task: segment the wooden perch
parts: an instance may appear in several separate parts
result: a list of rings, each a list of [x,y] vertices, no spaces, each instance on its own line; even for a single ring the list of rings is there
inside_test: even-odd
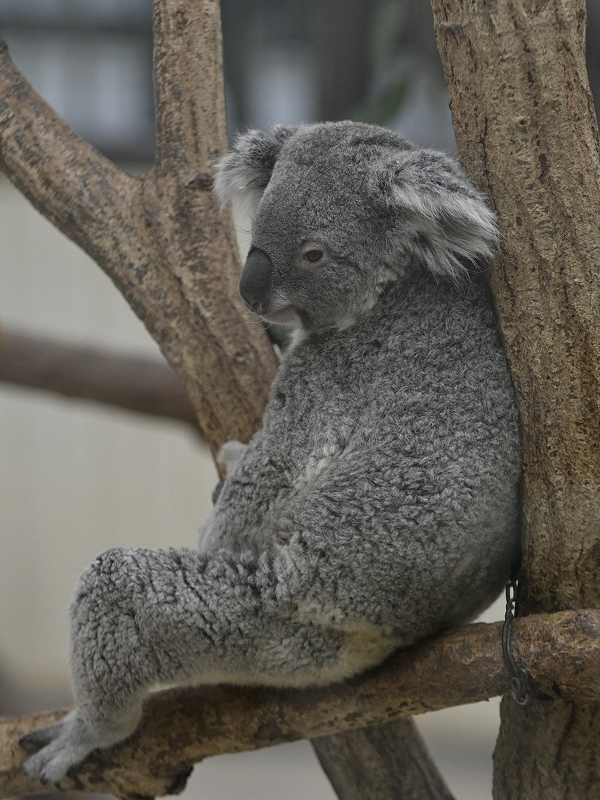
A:
[[[0,328],[0,381],[20,386],[43,390],[69,397],[95,401],[135,412],[182,421],[198,429],[196,415],[181,380],[169,366],[158,359],[129,355],[121,355],[89,346],[81,346]]]
[[[131,739],[106,751],[97,751],[60,783],[60,788],[113,794],[128,800],[181,792],[193,764],[215,754],[250,750],[304,738],[321,737],[455,705],[480,701],[510,691],[510,680],[503,661],[501,642],[502,623],[487,624],[475,623],[391,656],[381,667],[355,679],[320,689],[300,690],[219,686],[170,690],[154,694],[147,701],[141,726]],[[514,621],[513,646],[518,663],[527,669],[538,692],[554,697],[600,700],[600,610],[532,616]],[[17,740],[31,729],[60,717],[64,710],[0,720],[0,798],[44,790],[39,783],[28,780],[19,768],[26,755]]]

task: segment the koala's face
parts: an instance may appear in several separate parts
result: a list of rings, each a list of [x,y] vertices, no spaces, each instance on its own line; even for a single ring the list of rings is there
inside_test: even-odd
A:
[[[252,229],[252,246],[240,283],[240,291],[247,304],[269,321],[298,323],[306,330],[348,326],[360,313],[373,305],[385,284],[393,279],[395,273],[385,265],[385,231],[387,212],[384,204],[364,201],[374,194],[370,185],[372,177],[351,148],[327,137],[296,135],[284,145],[255,214]]]
[[[240,283],[240,292],[247,306],[268,321],[299,326],[308,331],[347,327],[372,307],[387,285],[402,278],[407,264],[419,260],[439,275],[464,270],[463,261],[489,256],[495,235],[493,217],[455,163],[443,154],[416,148],[392,132],[375,126],[346,122],[275,129],[271,137],[254,131],[240,138],[232,152],[220,163],[216,184],[217,192],[225,201],[239,194],[252,195],[258,201],[252,227],[252,244]]]

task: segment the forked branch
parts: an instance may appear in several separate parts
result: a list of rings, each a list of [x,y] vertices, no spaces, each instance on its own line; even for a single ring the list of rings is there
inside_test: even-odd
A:
[[[259,426],[277,361],[265,333],[246,313],[237,292],[239,269],[235,239],[229,214],[221,215],[210,191],[212,165],[226,147],[221,68],[221,49],[217,0],[190,3],[183,0],[163,0],[155,2],[155,72],[159,123],[157,161],[153,169],[139,179],[128,176],[73,133],[31,88],[10,60],[5,44],[0,45],[0,166],[38,210],[91,255],[115,283],[181,377],[195,411],[202,435],[214,454],[226,439],[248,440]]]

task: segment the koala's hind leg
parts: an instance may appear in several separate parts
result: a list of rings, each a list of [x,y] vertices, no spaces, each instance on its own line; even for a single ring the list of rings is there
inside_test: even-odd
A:
[[[299,620],[298,607],[299,576],[307,572],[298,564],[292,564],[294,578],[288,566],[278,568],[266,556],[258,559],[238,557],[222,553],[210,558],[193,551],[139,549],[112,549],[100,555],[81,577],[71,607],[71,668],[76,707],[64,720],[30,735],[24,743],[44,746],[24,764],[27,775],[54,783],[95,748],[108,746],[131,735],[139,720],[142,700],[149,689],[165,683],[206,683],[227,682],[299,685],[321,682],[318,677],[334,670],[347,635]]]

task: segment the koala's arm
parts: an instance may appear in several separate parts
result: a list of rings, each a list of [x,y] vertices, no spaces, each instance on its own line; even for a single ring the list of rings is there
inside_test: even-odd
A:
[[[248,446],[236,440],[231,440],[222,445],[217,456],[217,463],[225,467],[226,476],[228,476],[232,473],[236,466],[243,456]]]
[[[65,718],[25,737],[25,743],[44,747],[26,761],[25,772],[31,777],[55,783],[75,764],[96,748],[110,746],[132,734],[140,719],[142,698],[152,688],[165,683],[202,683],[229,682],[298,685],[316,681],[313,677],[336,662],[346,639],[344,634],[299,621],[297,611],[304,582],[309,578],[306,567],[288,554],[279,559],[236,556],[222,552],[209,557],[190,550],[118,549],[103,552],[81,576],[71,607],[71,668],[76,707]]]

